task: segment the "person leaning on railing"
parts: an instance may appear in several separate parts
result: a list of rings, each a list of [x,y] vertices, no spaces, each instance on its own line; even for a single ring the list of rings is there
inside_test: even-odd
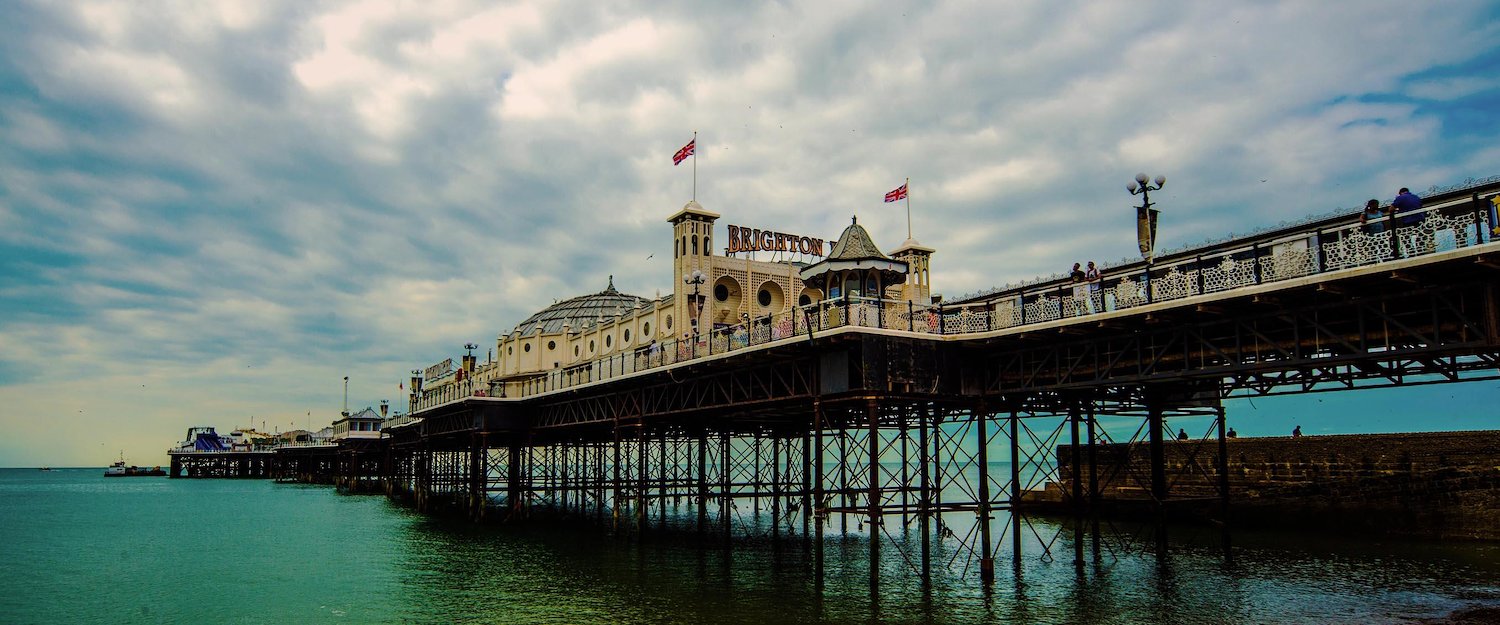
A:
[[[1427,215],[1422,210],[1422,202],[1420,197],[1410,192],[1408,188],[1403,187],[1399,191],[1397,196],[1391,201],[1392,216],[1398,218],[1399,226],[1410,230],[1398,237],[1400,244],[1407,249],[1408,254],[1419,254],[1428,251],[1428,246],[1421,234],[1412,229],[1421,224]]]
[[[1386,230],[1384,220],[1386,216],[1386,212],[1381,209],[1378,199],[1370,199],[1366,204],[1364,209],[1360,216],[1360,221],[1366,234],[1377,234],[1382,233]]]

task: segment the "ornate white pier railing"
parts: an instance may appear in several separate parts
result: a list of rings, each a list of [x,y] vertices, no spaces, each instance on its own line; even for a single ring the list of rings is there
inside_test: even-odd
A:
[[[1164,258],[1162,262],[1118,270],[1096,282],[1076,284],[1062,278],[995,292],[955,305],[924,306],[908,302],[855,297],[826,301],[712,330],[692,338],[653,342],[634,350],[546,372],[528,380],[497,383],[487,390],[476,384],[464,395],[520,398],[569,388],[696,359],[707,358],[842,327],[865,327],[925,334],[960,335],[997,331],[1122,310],[1206,294],[1220,293],[1318,274],[1412,258],[1476,245],[1499,245],[1494,217],[1466,196],[1436,203],[1417,213],[1392,217],[1378,226],[1362,225],[1355,214],[1269,237],[1246,238]],[[423,399],[418,411],[460,399],[451,394]]]

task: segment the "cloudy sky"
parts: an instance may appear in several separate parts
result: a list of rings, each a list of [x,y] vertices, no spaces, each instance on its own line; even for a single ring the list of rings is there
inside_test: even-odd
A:
[[[0,466],[104,465],[122,450],[132,463],[165,463],[165,449],[191,425],[324,426],[339,412],[346,374],[351,407],[402,401],[397,385],[409,370],[484,344],[551,301],[602,289],[611,273],[620,290],[648,297],[670,290],[670,227],[663,220],[692,196],[691,167],[672,167],[670,155],[699,131],[697,200],[729,221],[833,238],[855,213],[887,251],[905,238],[905,214],[881,196],[910,176],[915,237],[935,249],[935,289],[950,296],[1059,271],[1079,260],[1115,261],[1135,253],[1127,182],[1138,171],[1164,175],[1162,245],[1177,246],[1391,196],[1397,187],[1427,188],[1500,173],[1500,8],[1491,2],[799,2],[214,2],[2,1],[0,27]],[[1310,431],[1403,429],[1402,416],[1442,412],[1429,428],[1495,427],[1494,382],[1237,404],[1230,412],[1244,433],[1285,433],[1294,419]]]

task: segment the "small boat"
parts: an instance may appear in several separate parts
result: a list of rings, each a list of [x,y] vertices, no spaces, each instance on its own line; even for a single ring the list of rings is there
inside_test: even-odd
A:
[[[52,471],[51,467],[45,466],[41,467],[39,467],[38,471]]]
[[[122,453],[121,459],[107,467],[104,473],[105,477],[151,476],[165,476],[166,472],[159,466],[148,469],[134,466],[127,466],[124,461]]]

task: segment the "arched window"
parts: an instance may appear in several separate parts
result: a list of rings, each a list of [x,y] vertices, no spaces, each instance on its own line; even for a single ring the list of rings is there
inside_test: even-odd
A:
[[[704,255],[712,255],[711,235],[705,235],[703,241],[703,251]]]
[[[698,254],[698,236],[693,234],[691,248],[693,256]]]

